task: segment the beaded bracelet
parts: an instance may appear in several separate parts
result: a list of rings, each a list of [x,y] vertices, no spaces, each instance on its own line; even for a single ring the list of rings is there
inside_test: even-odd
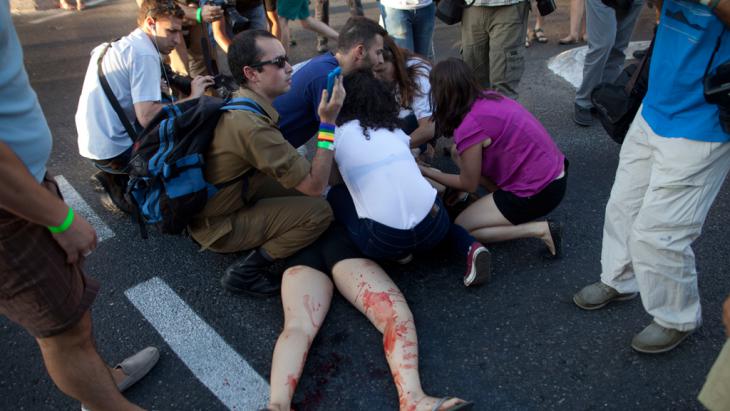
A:
[[[62,233],[66,231],[72,225],[74,218],[74,214],[73,210],[70,206],[68,212],[63,222],[58,226],[47,226],[48,230],[52,233]]]
[[[202,24],[202,9],[200,6],[197,10],[196,15],[197,22],[200,24]]]

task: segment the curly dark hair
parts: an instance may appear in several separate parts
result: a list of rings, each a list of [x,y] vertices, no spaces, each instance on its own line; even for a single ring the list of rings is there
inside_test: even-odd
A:
[[[365,136],[369,138],[368,128],[376,129],[385,128],[391,131],[400,127],[399,118],[400,107],[389,85],[375,78],[371,70],[358,70],[344,77],[343,83],[346,93],[346,97],[337,119],[336,125],[339,126],[351,120],[359,120],[360,124],[363,129]]]

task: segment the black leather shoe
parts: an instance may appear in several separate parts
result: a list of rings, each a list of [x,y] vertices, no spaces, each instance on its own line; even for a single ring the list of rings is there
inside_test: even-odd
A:
[[[580,126],[587,127],[592,125],[593,119],[592,113],[590,108],[586,108],[582,107],[575,103],[574,108],[574,114],[573,119],[576,124]]]
[[[266,270],[272,263],[266,260],[258,251],[254,250],[246,256],[238,260],[229,266],[221,280],[222,286],[227,290],[234,293],[244,293],[258,297],[264,297],[273,296],[279,294],[280,285],[270,278]]]

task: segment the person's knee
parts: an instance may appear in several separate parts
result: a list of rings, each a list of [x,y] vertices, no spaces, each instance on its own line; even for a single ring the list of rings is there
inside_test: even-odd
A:
[[[317,321],[306,313],[309,307],[302,307],[301,312],[297,314],[293,315],[286,319],[284,327],[283,334],[290,336],[295,335],[299,335],[305,337],[310,341],[312,341],[321,327],[323,321]]]
[[[58,334],[49,337],[41,338],[37,338],[38,343],[42,350],[63,350],[63,351],[75,349],[87,350],[90,349],[95,350],[92,334],[92,327],[90,313],[87,311],[78,322],[68,329]]]

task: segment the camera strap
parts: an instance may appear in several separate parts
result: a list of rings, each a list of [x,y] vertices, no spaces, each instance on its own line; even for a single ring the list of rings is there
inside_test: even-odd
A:
[[[128,135],[129,135],[133,142],[136,142],[138,138],[138,134],[126,116],[118,100],[114,94],[103,72],[102,63],[104,57],[115,40],[106,44],[97,62],[99,80],[106,96],[123,125]]]
[[[721,45],[721,43],[722,37],[726,30],[726,29],[723,25],[723,29],[719,36],[718,36],[716,44],[710,60],[705,70],[703,78],[707,78],[709,72],[714,61],[715,57],[718,52]]]

